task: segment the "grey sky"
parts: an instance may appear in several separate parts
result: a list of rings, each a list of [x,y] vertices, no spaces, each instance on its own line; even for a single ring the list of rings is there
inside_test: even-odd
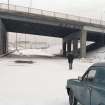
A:
[[[47,10],[59,12],[71,14],[79,16],[90,17],[98,19],[102,19],[105,20],[105,0],[32,0],[32,7],[35,8]],[[9,0],[10,2],[10,4],[14,4],[24,6],[29,6],[30,4],[30,0]],[[7,2],[8,0],[0,0],[0,2],[8,3]]]

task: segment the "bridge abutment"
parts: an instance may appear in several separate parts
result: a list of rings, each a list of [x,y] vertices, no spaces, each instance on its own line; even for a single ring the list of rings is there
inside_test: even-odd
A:
[[[7,38],[7,34],[5,26],[0,18],[0,55],[4,54],[8,52],[8,48],[7,45],[8,47],[7,43],[8,45],[7,41],[8,43]]]

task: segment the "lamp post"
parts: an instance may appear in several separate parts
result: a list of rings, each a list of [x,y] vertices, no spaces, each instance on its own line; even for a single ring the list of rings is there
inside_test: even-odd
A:
[[[103,16],[101,14],[100,24],[102,24],[103,20]]]
[[[101,25],[102,23],[103,25],[104,17],[103,15],[105,14],[105,11],[102,11],[104,12],[100,15],[101,17],[100,16],[101,21]]]
[[[30,0],[30,6],[29,6],[31,9],[32,5],[32,0]]]
[[[30,13],[30,9],[32,5],[32,0],[29,0],[29,2],[28,13]]]
[[[9,9],[9,2],[11,1],[8,0],[8,11]]]

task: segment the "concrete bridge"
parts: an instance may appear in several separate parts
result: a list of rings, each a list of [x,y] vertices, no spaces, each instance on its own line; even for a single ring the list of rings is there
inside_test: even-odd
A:
[[[80,57],[86,57],[86,41],[93,41],[99,45],[104,45],[105,43],[105,35],[104,37],[105,29],[105,21],[98,20],[87,18],[81,17],[65,14],[54,12],[37,9],[24,7],[14,5],[0,4],[0,54],[4,54],[8,52],[8,46],[7,48],[8,43],[7,36],[7,32],[14,32],[25,33],[41,35],[47,36],[58,37],[63,39],[63,45],[62,43],[63,53],[64,57],[66,54],[66,52],[71,52],[71,43],[73,43],[73,54],[74,52],[75,56],[80,55]],[[80,52],[78,52],[78,41],[80,41]]]

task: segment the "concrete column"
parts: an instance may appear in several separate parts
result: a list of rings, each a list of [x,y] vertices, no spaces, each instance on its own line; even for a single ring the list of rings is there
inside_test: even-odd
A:
[[[80,34],[80,57],[85,58],[86,56],[86,45],[87,35],[87,31],[86,30],[82,30]]]
[[[105,33],[104,35],[104,46],[105,44]]]
[[[76,58],[78,55],[78,39],[74,39],[73,42],[73,52]]]
[[[62,45],[63,56],[66,56],[66,42],[63,38]]]
[[[105,37],[103,33],[101,36],[100,34],[100,43],[103,47],[105,44],[105,38],[104,40]]]
[[[0,55],[4,54],[8,51],[7,42],[7,33],[4,25],[1,19],[0,20]]]
[[[70,40],[68,41],[67,42],[67,52],[71,52],[71,42],[73,41]]]

